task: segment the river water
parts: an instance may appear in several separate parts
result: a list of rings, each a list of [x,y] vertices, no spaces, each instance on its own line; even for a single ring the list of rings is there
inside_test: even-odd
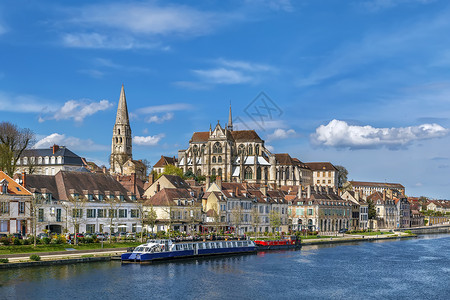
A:
[[[337,245],[305,246],[300,251],[280,251],[238,256],[189,260],[149,265],[121,264],[115,261],[48,267],[40,267],[0,271],[0,299],[11,299],[307,299],[450,299],[450,234],[422,236],[407,240],[364,242]]]

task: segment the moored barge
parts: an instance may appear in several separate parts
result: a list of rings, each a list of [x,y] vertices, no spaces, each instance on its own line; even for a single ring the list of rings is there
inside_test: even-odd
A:
[[[135,248],[133,252],[129,253],[125,253],[121,255],[121,261],[124,263],[142,263],[175,259],[200,257],[205,256],[225,255],[238,254],[252,253],[256,252],[256,246],[254,242],[250,240],[234,241],[213,241],[197,242],[175,243],[171,240],[150,240],[145,244],[143,244]]]
[[[300,249],[301,247],[301,240],[296,238],[289,238],[291,239],[271,240],[256,240],[254,241],[256,245],[257,251],[270,250],[275,250],[296,249]]]

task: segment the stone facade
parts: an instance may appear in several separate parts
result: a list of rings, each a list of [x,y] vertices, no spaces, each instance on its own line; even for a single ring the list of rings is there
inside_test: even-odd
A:
[[[114,174],[123,174],[123,165],[130,159],[132,159],[132,133],[130,125],[124,88],[123,84],[122,87],[118,107],[116,117],[116,121],[113,130],[112,145],[111,149],[110,166],[111,164],[110,172]]]
[[[304,185],[311,184],[312,174],[308,166],[296,158],[292,158],[287,154],[273,154],[265,147],[265,143],[254,130],[233,130],[232,122],[222,128],[219,121],[213,130],[210,126],[209,132],[195,132],[189,142],[189,147],[184,150],[179,150],[177,164],[185,172],[190,171],[197,175],[212,176],[221,176],[224,182],[247,182],[253,184],[262,184],[269,185],[273,188],[285,185]]]

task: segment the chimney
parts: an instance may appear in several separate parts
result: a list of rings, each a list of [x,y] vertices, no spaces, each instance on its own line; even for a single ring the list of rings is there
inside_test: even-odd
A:
[[[236,187],[235,190],[235,197],[238,197],[238,187]]]
[[[25,189],[26,187],[26,172],[22,172],[22,185]]]
[[[154,183],[154,173],[151,172],[149,175],[148,181],[150,186],[151,185]]]
[[[216,181],[215,181],[220,190],[222,189],[222,183],[221,176],[217,176],[216,179]]]
[[[383,201],[387,200],[386,199],[386,190],[383,190]]]
[[[308,185],[307,190],[307,198],[310,199],[311,197],[311,187],[312,186]]]
[[[158,181],[157,186],[157,192],[161,191],[160,190],[160,184]]]
[[[53,155],[54,154],[59,150],[59,146],[55,144],[52,146]]]
[[[206,184],[206,189],[208,189],[210,185],[210,177],[208,176],[206,176],[206,181],[205,186]]]
[[[267,191],[267,185],[261,185],[260,188],[260,190],[264,197],[265,195],[266,197]]]
[[[298,186],[298,190],[297,195],[298,199],[302,199],[302,195],[303,197],[302,192],[302,186],[300,186],[302,185]]]

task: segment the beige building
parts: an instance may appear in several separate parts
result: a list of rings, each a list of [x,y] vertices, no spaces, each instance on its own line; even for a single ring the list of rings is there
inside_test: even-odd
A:
[[[384,191],[397,192],[401,193],[401,194],[405,195],[405,187],[402,185],[398,183],[390,183],[370,182],[354,181],[350,181],[350,183],[353,189],[353,191],[357,192],[361,191],[365,196],[368,196],[376,192],[378,192],[383,193]]]
[[[338,187],[338,171],[334,165],[329,162],[309,162],[305,164],[312,170],[312,179],[313,185],[322,186],[326,186],[337,189]]]
[[[10,177],[2,171],[0,171],[0,233],[4,233],[8,234],[19,233],[26,235],[31,233],[32,219],[31,220],[32,198],[32,194],[22,186],[17,183]]]

